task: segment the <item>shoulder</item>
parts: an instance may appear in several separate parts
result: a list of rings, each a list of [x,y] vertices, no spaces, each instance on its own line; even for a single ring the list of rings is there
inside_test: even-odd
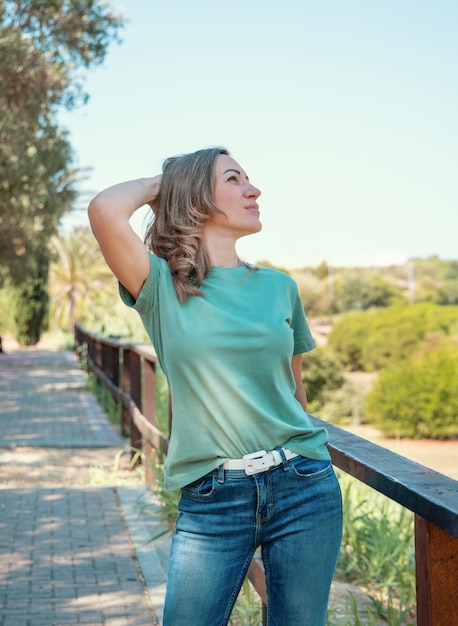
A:
[[[150,264],[150,273],[158,275],[170,274],[170,269],[167,262],[164,258],[156,256],[156,255],[149,251],[148,253]]]
[[[295,280],[288,274],[280,270],[268,267],[258,267],[255,273],[259,275],[262,279],[297,291],[297,284]]]

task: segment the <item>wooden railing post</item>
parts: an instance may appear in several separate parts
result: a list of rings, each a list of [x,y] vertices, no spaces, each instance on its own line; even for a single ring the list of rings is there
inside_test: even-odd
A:
[[[119,387],[120,356],[119,344],[102,343],[102,368],[110,380],[118,387]]]
[[[156,363],[144,357],[143,364],[142,413],[150,423],[157,427],[156,410]],[[145,479],[149,484],[154,478],[154,474],[152,466],[152,462],[157,462],[157,456],[154,450],[159,447],[159,440],[154,447],[150,436],[143,439],[143,446]]]
[[[143,396],[142,391],[142,358],[137,352],[132,352],[129,359],[129,378],[131,387],[130,394],[132,399],[139,409],[142,411]],[[130,433],[132,452],[132,459],[136,456],[138,450],[142,450],[142,436],[140,431],[134,421],[132,421],[130,427]]]
[[[133,357],[132,351],[129,346],[124,346],[122,356],[121,385],[121,389],[132,398],[132,392],[131,373],[130,364]],[[130,435],[132,426],[131,422],[132,418],[129,408],[124,404],[122,408],[121,425],[121,432],[122,436]]]
[[[458,539],[419,516],[415,514],[415,544],[416,566],[417,608],[417,626],[450,626],[458,623]]]

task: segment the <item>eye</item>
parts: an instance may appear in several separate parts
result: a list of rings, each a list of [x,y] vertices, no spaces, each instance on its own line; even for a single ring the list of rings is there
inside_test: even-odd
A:
[[[227,179],[229,183],[229,181],[237,181],[237,177],[236,175],[232,175]]]

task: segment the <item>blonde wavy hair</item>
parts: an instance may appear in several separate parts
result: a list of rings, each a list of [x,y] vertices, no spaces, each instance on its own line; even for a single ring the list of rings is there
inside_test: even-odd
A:
[[[222,212],[213,204],[214,178],[214,170],[216,161],[219,155],[230,155],[225,148],[216,147],[169,158],[164,161],[162,169],[163,173],[160,193],[156,203],[156,210],[145,236],[145,244],[155,255],[165,259],[169,265],[174,285],[180,301],[184,301],[191,295],[204,296],[199,288],[210,269],[210,260],[202,238],[204,226],[213,212]]]

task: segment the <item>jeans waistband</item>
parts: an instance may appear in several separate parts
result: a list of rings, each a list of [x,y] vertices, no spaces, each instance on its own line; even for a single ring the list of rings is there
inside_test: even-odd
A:
[[[225,470],[244,470],[247,475],[251,475],[257,473],[266,471],[271,468],[279,465],[299,455],[286,448],[278,448],[269,452],[262,450],[246,455],[239,459],[232,459],[225,462],[221,467]]]

